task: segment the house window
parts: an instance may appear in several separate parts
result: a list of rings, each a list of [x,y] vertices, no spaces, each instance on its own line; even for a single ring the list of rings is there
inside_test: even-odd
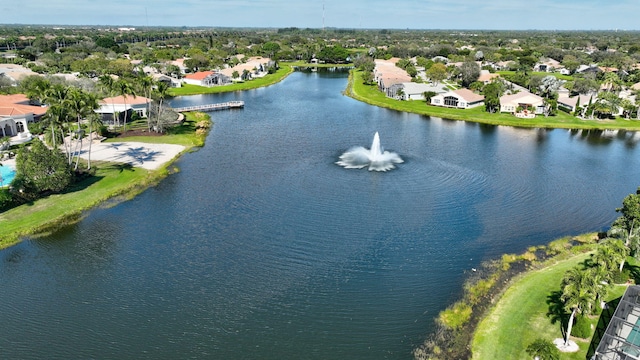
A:
[[[21,133],[25,131],[24,126],[25,125],[21,122],[17,122],[16,124],[16,128],[18,133]]]
[[[144,110],[135,110],[138,116],[142,118],[143,116],[144,118]]]
[[[458,105],[458,98],[452,96],[448,96],[444,98],[444,105],[447,106],[457,107]]]

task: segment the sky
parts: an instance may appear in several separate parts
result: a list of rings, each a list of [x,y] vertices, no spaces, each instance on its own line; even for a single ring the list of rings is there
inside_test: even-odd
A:
[[[9,24],[89,25],[150,26],[185,26],[281,28],[285,27],[314,28],[330,27],[339,28],[396,29],[457,29],[504,30],[640,30],[640,0],[385,0],[139,0],[4,0],[0,6],[0,23]]]

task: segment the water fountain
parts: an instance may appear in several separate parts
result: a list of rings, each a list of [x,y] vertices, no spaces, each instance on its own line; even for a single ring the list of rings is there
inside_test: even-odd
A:
[[[340,160],[335,163],[346,168],[353,168],[360,169],[368,166],[368,171],[386,171],[394,169],[396,164],[404,162],[402,159],[397,153],[385,151],[384,152],[381,146],[378,132],[376,131],[370,150],[360,146],[351,148],[340,156]]]

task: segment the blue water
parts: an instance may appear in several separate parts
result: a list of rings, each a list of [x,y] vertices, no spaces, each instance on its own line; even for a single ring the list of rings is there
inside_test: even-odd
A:
[[[439,311],[457,298],[467,273],[482,261],[549,242],[557,237],[605,229],[617,216],[615,209],[626,195],[635,191],[640,182],[640,155],[636,133],[520,129],[487,126],[406,114],[370,106],[341,95],[347,83],[346,73],[295,73],[276,85],[247,92],[177,98],[173,106],[244,99],[245,109],[212,113],[213,126],[205,147],[178,160],[179,171],[131,201],[89,212],[81,222],[44,238],[32,239],[0,252],[0,302],[3,306],[0,345],[0,358],[274,359],[410,359],[412,349],[423,341]],[[369,147],[377,130],[383,148],[398,153],[405,161],[388,173],[344,168],[335,164],[341,154],[353,146]]]
[[[5,165],[0,166],[0,187],[9,185],[13,180],[15,176],[16,173],[14,168],[10,166],[5,164]]]

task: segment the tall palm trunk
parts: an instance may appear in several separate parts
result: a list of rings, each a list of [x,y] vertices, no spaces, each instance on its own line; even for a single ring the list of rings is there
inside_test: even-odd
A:
[[[569,339],[571,332],[574,318],[577,311],[577,308],[574,308],[570,316],[567,326],[567,331],[565,335],[565,340],[564,345],[567,346],[569,341]]]
[[[87,160],[87,169],[90,170],[91,168],[91,157],[92,139],[93,135],[92,134],[92,124],[93,122],[90,118],[89,121],[88,127],[89,135],[89,144]]]

